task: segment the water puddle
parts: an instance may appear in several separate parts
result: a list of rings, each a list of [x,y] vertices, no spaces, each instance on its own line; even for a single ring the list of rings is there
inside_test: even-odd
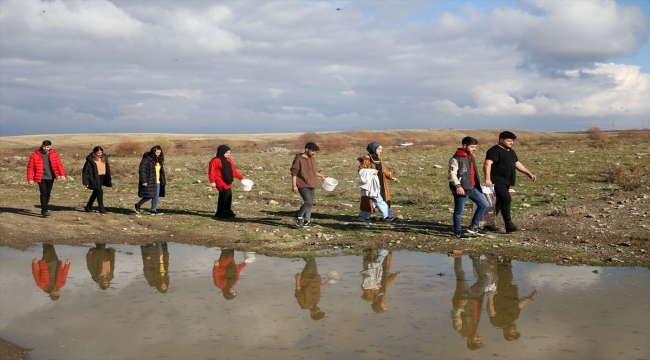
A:
[[[32,349],[33,359],[191,359],[237,359],[248,358],[275,359],[431,359],[466,359],[492,357],[516,359],[650,359],[650,271],[644,268],[561,267],[556,265],[501,261],[491,257],[472,258],[376,249],[364,255],[309,259],[282,259],[202,247],[168,243],[155,243],[148,246],[111,245],[82,247],[37,245],[24,252],[0,247],[0,337]]]

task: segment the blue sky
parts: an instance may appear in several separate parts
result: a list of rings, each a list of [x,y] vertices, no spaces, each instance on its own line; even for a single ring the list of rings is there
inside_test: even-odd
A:
[[[4,0],[0,4],[0,136],[31,134],[104,132],[221,133],[278,132],[415,128],[499,128],[545,130],[581,130],[592,126],[634,128],[650,125],[650,94],[649,1],[578,0],[574,1],[360,1],[356,2],[280,1],[257,2],[98,0],[93,2]]]

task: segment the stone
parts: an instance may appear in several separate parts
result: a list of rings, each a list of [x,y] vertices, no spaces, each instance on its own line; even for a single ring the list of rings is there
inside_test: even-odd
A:
[[[510,192],[508,193],[516,193],[516,190],[512,189],[507,190]]]
[[[521,206],[524,207],[528,208],[532,206],[531,205],[526,203],[522,203]]]
[[[198,179],[194,182],[197,184],[201,184],[201,180],[198,180]]]
[[[278,202],[274,200],[271,200],[267,203],[270,205],[276,205],[280,204]]]
[[[439,169],[443,168],[443,166],[436,164],[434,164],[433,167]]]
[[[347,207],[353,207],[353,206],[352,204],[344,203],[340,203],[340,206]]]
[[[397,215],[396,218],[402,220],[404,219],[403,215]]]

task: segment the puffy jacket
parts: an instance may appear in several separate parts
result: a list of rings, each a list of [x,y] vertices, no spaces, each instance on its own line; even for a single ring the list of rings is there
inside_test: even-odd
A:
[[[36,263],[32,262],[32,270],[33,276],[38,287],[42,289],[43,291],[47,291],[48,286],[50,283],[50,275],[49,270],[47,264],[45,260],[41,260]],[[69,263],[64,265],[62,261],[58,261],[55,286],[57,290],[61,289],[65,285],[70,264]]]
[[[95,190],[99,190],[101,186],[112,187],[111,175],[110,168],[107,155],[103,155],[106,167],[106,172],[104,176],[104,180],[102,184],[99,183],[99,176],[97,166],[94,160],[91,152],[86,159],[82,172],[82,182],[84,186],[88,186],[88,189]]]
[[[222,165],[221,161],[218,157],[214,157],[209,164],[209,168],[208,175],[210,183],[215,183],[218,191],[222,191],[227,190],[232,188],[232,184],[228,184],[223,180],[222,173]],[[234,163],[231,158],[227,158],[227,160],[230,164],[233,172],[233,177],[241,180],[245,178],[237,170]]]
[[[467,154],[463,149],[459,148],[454,155],[449,161],[448,179],[450,189],[454,192],[457,187],[462,187],[465,192],[471,193],[472,189],[472,175],[474,178],[475,187],[480,187],[480,178],[477,166],[474,157]]]
[[[155,197],[157,185],[156,176],[155,163],[153,159],[148,153],[144,153],[143,157],[139,166],[139,172],[138,195],[140,197],[144,197],[151,198]],[[166,181],[165,177],[164,166],[161,164],[160,173],[160,190],[159,197],[165,197],[165,189]],[[142,183],[147,183],[147,186],[143,186]]]
[[[44,168],[42,156],[39,147],[30,157],[28,162],[27,169],[27,181],[35,181],[39,183],[43,180],[42,179]],[[49,151],[50,164],[52,171],[52,173],[55,179],[61,176],[64,177],[66,176],[63,165],[60,158],[59,154],[52,150]]]

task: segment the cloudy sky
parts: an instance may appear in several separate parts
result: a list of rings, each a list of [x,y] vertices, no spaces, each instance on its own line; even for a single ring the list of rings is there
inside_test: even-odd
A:
[[[648,44],[650,4],[647,0],[607,1],[375,1],[343,2],[299,1],[141,1],[133,0],[57,1],[0,0],[0,135],[103,132],[240,133],[426,128],[499,128],[545,130],[582,130],[594,125],[605,129],[650,127],[650,49]]]

